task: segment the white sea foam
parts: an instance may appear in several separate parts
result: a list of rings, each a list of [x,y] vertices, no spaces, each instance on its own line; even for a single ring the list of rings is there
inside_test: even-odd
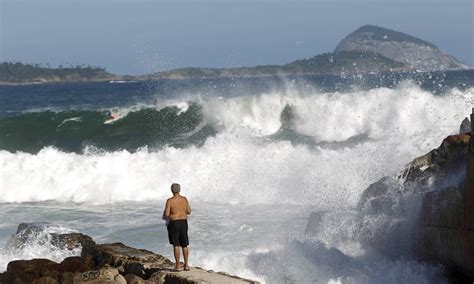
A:
[[[302,93],[296,89],[253,96],[200,100],[207,121],[214,124],[220,131],[217,135],[208,139],[202,147],[190,147],[181,149],[167,148],[156,151],[140,150],[134,153],[124,151],[110,152],[89,152],[85,155],[64,152],[51,148],[45,148],[36,154],[0,152],[0,202],[23,202],[53,200],[65,202],[108,203],[127,200],[140,201],[165,198],[168,194],[169,183],[177,181],[181,183],[186,194],[193,198],[205,201],[229,203],[302,203],[328,208],[354,205],[365,188],[383,175],[394,173],[415,157],[437,146],[445,136],[457,132],[460,121],[469,114],[474,97],[474,90],[462,91],[453,90],[444,96],[437,96],[408,84],[395,89],[376,89],[340,94]],[[370,140],[361,143],[338,148],[313,148],[303,145],[294,145],[286,141],[270,141],[261,137],[277,132],[280,127],[280,113],[287,104],[296,110],[296,126],[298,132],[312,136],[315,141],[343,141],[355,135],[366,134]],[[187,104],[181,102],[180,109],[186,108]]]
[[[373,138],[384,138],[395,135],[399,138],[415,135],[437,135],[451,131],[459,126],[460,122],[469,112],[470,108],[474,102],[474,89],[463,92],[454,89],[443,96],[436,96],[410,83],[405,83],[394,89],[382,88],[346,93],[320,93],[306,90],[302,92],[296,88],[290,88],[283,91],[262,94],[258,96],[249,96],[226,99],[221,98],[203,102],[205,112],[209,120],[229,131],[248,129],[254,135],[267,135],[277,132],[280,126],[280,114],[286,105],[292,106],[296,111],[296,125],[298,132],[314,137],[318,140],[325,141],[342,141],[356,135],[367,134]]]

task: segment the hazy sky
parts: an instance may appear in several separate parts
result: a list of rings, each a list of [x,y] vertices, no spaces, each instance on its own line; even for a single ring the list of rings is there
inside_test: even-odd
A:
[[[114,73],[125,74],[140,74],[186,66],[207,67],[231,67],[264,64],[279,64],[333,50],[341,39],[361,25],[372,24],[401,31],[419,37],[432,43],[469,65],[474,66],[474,38],[473,15],[474,0],[328,0],[324,1],[280,0],[193,0],[154,1],[70,0],[51,1],[45,0],[0,0],[0,61],[20,61],[30,63],[50,63],[53,67],[62,64],[86,64],[102,66]]]

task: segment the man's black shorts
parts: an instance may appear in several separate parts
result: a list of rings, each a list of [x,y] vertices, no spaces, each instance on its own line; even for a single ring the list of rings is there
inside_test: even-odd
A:
[[[187,235],[188,227],[187,220],[185,219],[183,220],[177,220],[169,221],[169,223],[167,227],[168,231],[169,242],[174,246],[178,246],[185,247],[189,245],[188,234]]]

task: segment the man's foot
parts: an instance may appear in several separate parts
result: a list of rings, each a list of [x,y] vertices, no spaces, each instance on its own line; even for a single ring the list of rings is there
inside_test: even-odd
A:
[[[187,265],[185,265],[184,270],[185,271],[189,271],[190,269],[191,268]]]
[[[180,263],[176,263],[175,267],[172,269],[173,271],[178,272],[176,271],[180,271],[182,270],[184,266]]]

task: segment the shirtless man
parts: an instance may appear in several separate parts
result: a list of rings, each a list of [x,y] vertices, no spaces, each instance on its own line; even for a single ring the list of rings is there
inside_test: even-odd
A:
[[[182,248],[184,260],[184,270],[188,272],[189,268],[188,261],[189,251],[188,247],[189,243],[187,232],[188,228],[187,219],[187,215],[191,214],[191,209],[187,200],[186,197],[180,195],[180,185],[174,182],[171,186],[171,190],[174,196],[168,199],[167,198],[165,209],[162,218],[170,222],[167,225],[169,241],[173,246],[174,252],[174,256],[176,261],[175,270],[180,270],[180,252],[179,247]]]

